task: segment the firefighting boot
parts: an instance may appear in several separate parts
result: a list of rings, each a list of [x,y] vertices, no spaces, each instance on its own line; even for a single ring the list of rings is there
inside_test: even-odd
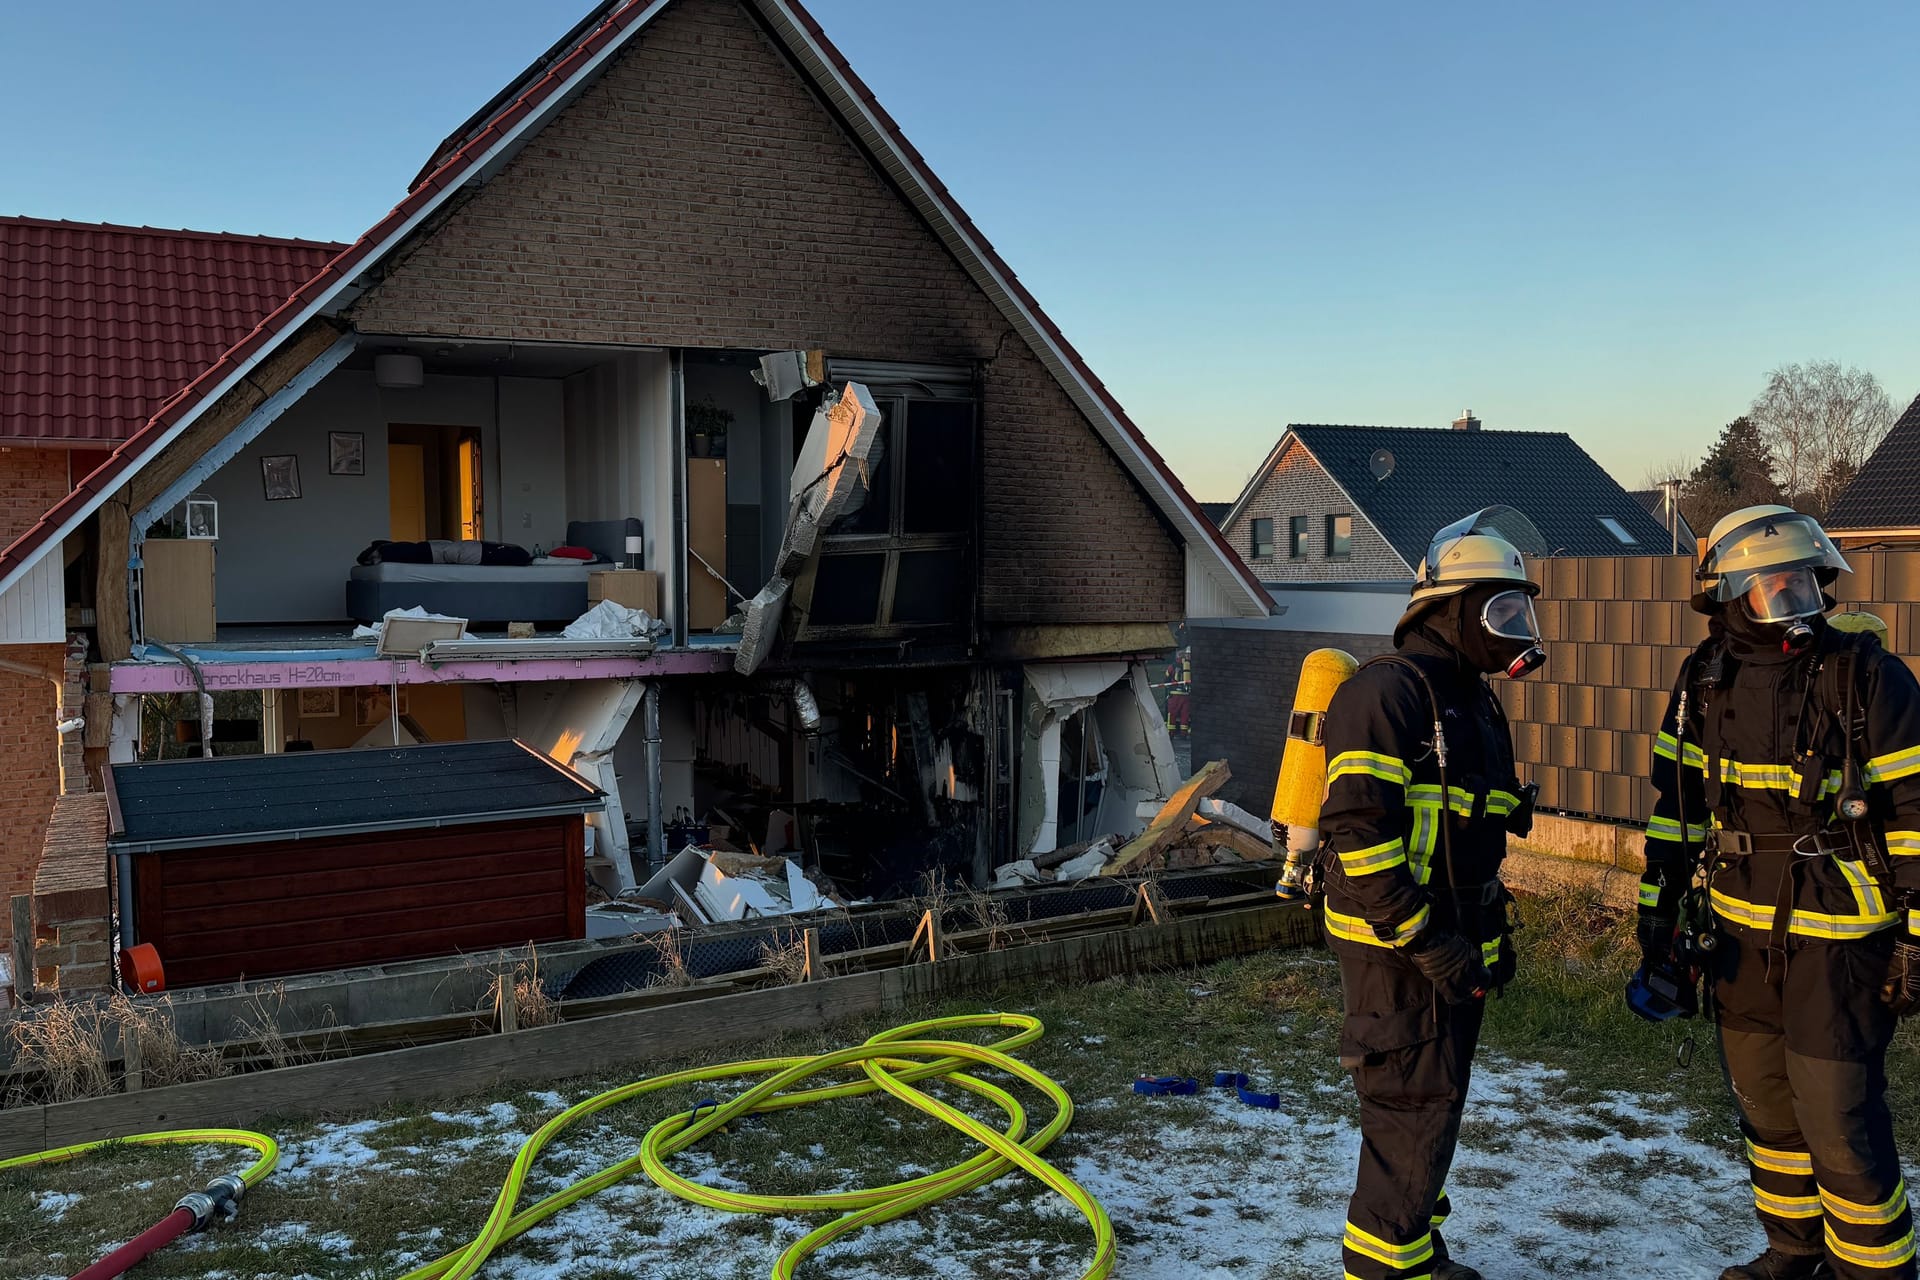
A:
[[[1761,1256],[1746,1264],[1727,1268],[1721,1274],[1720,1280],[1829,1280],[1832,1274],[1824,1256],[1819,1254],[1807,1255],[1785,1253],[1769,1247]]]
[[[1475,1269],[1462,1263],[1449,1259],[1436,1262],[1430,1274],[1432,1280],[1483,1280],[1482,1274]]]

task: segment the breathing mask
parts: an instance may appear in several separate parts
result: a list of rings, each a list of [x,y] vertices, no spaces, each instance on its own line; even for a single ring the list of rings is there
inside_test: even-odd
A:
[[[1783,652],[1802,653],[1814,643],[1815,632],[1810,620],[1826,612],[1827,601],[1814,570],[1807,567],[1794,567],[1770,572],[1758,572],[1751,575],[1739,605],[1753,622],[1765,625],[1778,635]]]
[[[1531,595],[1525,591],[1509,590],[1492,595],[1481,609],[1480,618],[1481,627],[1493,642],[1490,648],[1494,657],[1506,659],[1500,668],[1509,678],[1518,679],[1543,665],[1546,659],[1539,626]]]

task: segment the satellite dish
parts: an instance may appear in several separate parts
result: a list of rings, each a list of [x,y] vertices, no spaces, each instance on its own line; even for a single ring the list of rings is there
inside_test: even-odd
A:
[[[1381,448],[1374,451],[1370,458],[1369,467],[1376,481],[1384,481],[1393,473],[1396,462],[1394,455],[1389,449]]]

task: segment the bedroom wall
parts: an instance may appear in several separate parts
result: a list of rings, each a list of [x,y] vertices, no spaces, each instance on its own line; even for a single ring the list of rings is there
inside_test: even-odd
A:
[[[202,486],[220,502],[220,541],[216,553],[216,608],[221,624],[247,624],[345,621],[345,582],[358,554],[374,539],[388,537],[387,426],[391,423],[475,427],[481,431],[485,535],[491,540],[552,545],[564,532],[565,506],[561,383],[555,380],[500,379],[498,424],[493,378],[428,375],[424,387],[410,390],[381,390],[367,370],[339,370],[323,381]],[[261,459],[286,453],[297,457],[302,497],[268,502],[263,495]],[[365,476],[330,476],[328,433],[351,430],[365,434]]]
[[[565,506],[571,520],[601,520],[638,516],[645,525],[644,567],[660,572],[662,610],[672,621],[679,573],[670,550],[677,544],[672,531],[674,450],[671,430],[673,369],[665,352],[645,351],[622,357],[566,379],[564,397]]]

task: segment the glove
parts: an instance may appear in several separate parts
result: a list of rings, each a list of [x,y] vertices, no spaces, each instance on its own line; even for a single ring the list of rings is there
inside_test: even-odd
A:
[[[1898,1018],[1904,1018],[1920,1011],[1920,935],[1907,934],[1895,942],[1886,980],[1880,995]]]
[[[1442,999],[1451,1006],[1484,998],[1492,977],[1482,961],[1478,947],[1456,932],[1439,932],[1429,929],[1423,931],[1406,949],[1407,957],[1433,985]]]

